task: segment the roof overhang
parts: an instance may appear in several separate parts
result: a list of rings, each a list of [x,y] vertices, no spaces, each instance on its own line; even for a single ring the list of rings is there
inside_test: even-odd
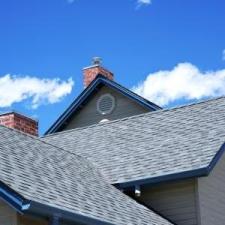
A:
[[[208,172],[207,168],[203,168],[199,169],[178,173],[172,174],[150,178],[141,179],[132,181],[123,182],[114,184],[114,186],[118,188],[119,189],[124,189],[137,186],[146,186],[165,182],[182,180],[197,177],[208,176],[209,173]]]
[[[6,185],[4,183],[0,182],[0,197],[7,203],[12,207],[18,212],[22,214],[24,213],[24,211],[28,210],[30,206],[30,201],[27,200],[17,193],[10,188]]]
[[[36,202],[32,201],[29,209],[29,213],[43,216],[44,217],[48,216],[49,217],[55,217],[59,219],[67,220],[71,222],[75,222],[80,224],[91,225],[114,225],[114,224],[103,221],[102,221],[99,219],[94,218],[85,216],[84,215],[75,213],[57,208],[43,204]]]
[[[225,151],[225,143],[223,143],[219,150],[216,154],[211,161],[208,166],[200,168],[187,171],[170,174],[166,175],[148,178],[136,180],[133,180],[125,182],[116,183],[113,185],[119,189],[124,189],[134,187],[138,185],[141,186],[146,186],[159,183],[165,182],[182,180],[192,178],[208,176],[223,155]]]
[[[71,212],[54,207],[39,203],[29,200],[26,199],[10,188],[6,185],[4,183],[0,182],[0,198],[1,198],[9,205],[13,208],[19,213],[21,214],[36,215],[52,218],[52,217],[56,216],[60,219],[69,220],[69,221],[83,224],[88,225],[114,225],[114,224],[103,221],[102,220],[93,218]]]
[[[94,92],[98,89],[100,85],[104,85],[113,89],[144,107],[152,111],[158,110],[162,108],[155,104],[147,100],[115,82],[110,80],[103,76],[99,74],[91,83],[75,100],[66,110],[53,124],[45,133],[44,135],[53,134],[51,133],[57,132],[64,123],[69,119],[72,114],[76,112],[79,108],[83,106],[87,100],[91,97],[93,92]]]

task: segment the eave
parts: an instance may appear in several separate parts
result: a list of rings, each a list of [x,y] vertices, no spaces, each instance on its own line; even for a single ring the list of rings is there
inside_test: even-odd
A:
[[[225,152],[225,143],[223,143],[219,150],[215,155],[211,161],[207,166],[200,168],[187,171],[170,174],[161,176],[147,178],[135,180],[133,180],[125,182],[118,182],[113,185],[119,189],[124,189],[133,187],[138,186],[146,186],[159,183],[173,181],[177,181],[192,178],[208,176],[216,165]]]
[[[10,188],[2,182],[0,182],[0,197],[12,207],[18,212],[22,214],[24,213],[24,211],[28,210],[30,206],[30,201],[27,200]]]
[[[66,110],[53,124],[45,133],[44,135],[52,134],[53,133],[57,132],[70,117],[73,113],[75,113],[78,109],[82,107],[89,97],[91,97],[92,93],[101,85],[105,85],[105,86],[109,87],[125,96],[134,101],[138,104],[152,111],[158,110],[162,108],[155,104],[145,99],[126,88],[113,81],[110,80],[99,74],[92,82],[75,100]]]

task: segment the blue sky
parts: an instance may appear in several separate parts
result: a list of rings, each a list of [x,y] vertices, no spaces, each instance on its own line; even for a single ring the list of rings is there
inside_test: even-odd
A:
[[[40,0],[36,1],[24,0],[1,0],[0,8],[0,113],[13,109],[40,119],[40,132],[43,133],[83,89],[81,68],[90,65],[92,56],[102,56],[105,66],[114,72],[116,81],[125,86],[134,90],[145,97],[167,107],[207,98],[225,95],[225,0],[181,0],[155,0],[149,1],[125,0]]]

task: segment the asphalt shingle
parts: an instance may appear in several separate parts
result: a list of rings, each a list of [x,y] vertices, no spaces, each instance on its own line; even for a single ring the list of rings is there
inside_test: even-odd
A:
[[[108,183],[104,176],[87,160],[79,156],[70,153],[46,143],[40,139],[26,135],[14,130],[0,126],[0,181],[15,191],[26,199],[32,201],[76,214],[106,222],[110,224],[121,225],[170,225],[172,224],[152,211],[141,205],[124,194]]]
[[[103,173],[110,183],[123,183],[174,174],[203,168],[207,167],[221,147],[225,140],[225,97],[218,98],[199,103],[167,110],[160,110],[132,117],[93,126],[61,132],[44,137],[44,140],[88,159]]]

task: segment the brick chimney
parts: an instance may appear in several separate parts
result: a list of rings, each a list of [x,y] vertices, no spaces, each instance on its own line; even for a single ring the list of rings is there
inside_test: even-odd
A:
[[[97,57],[94,57],[92,61],[92,65],[83,69],[84,81],[84,86],[85,88],[88,87],[91,82],[95,79],[98,74],[100,74],[111,80],[114,80],[114,74],[105,68],[101,66],[102,62],[101,58]]]
[[[23,132],[31,135],[38,136],[38,122],[35,120],[19,113],[15,112],[8,112],[6,113],[0,114],[0,125],[6,126],[7,127],[16,129]]]

